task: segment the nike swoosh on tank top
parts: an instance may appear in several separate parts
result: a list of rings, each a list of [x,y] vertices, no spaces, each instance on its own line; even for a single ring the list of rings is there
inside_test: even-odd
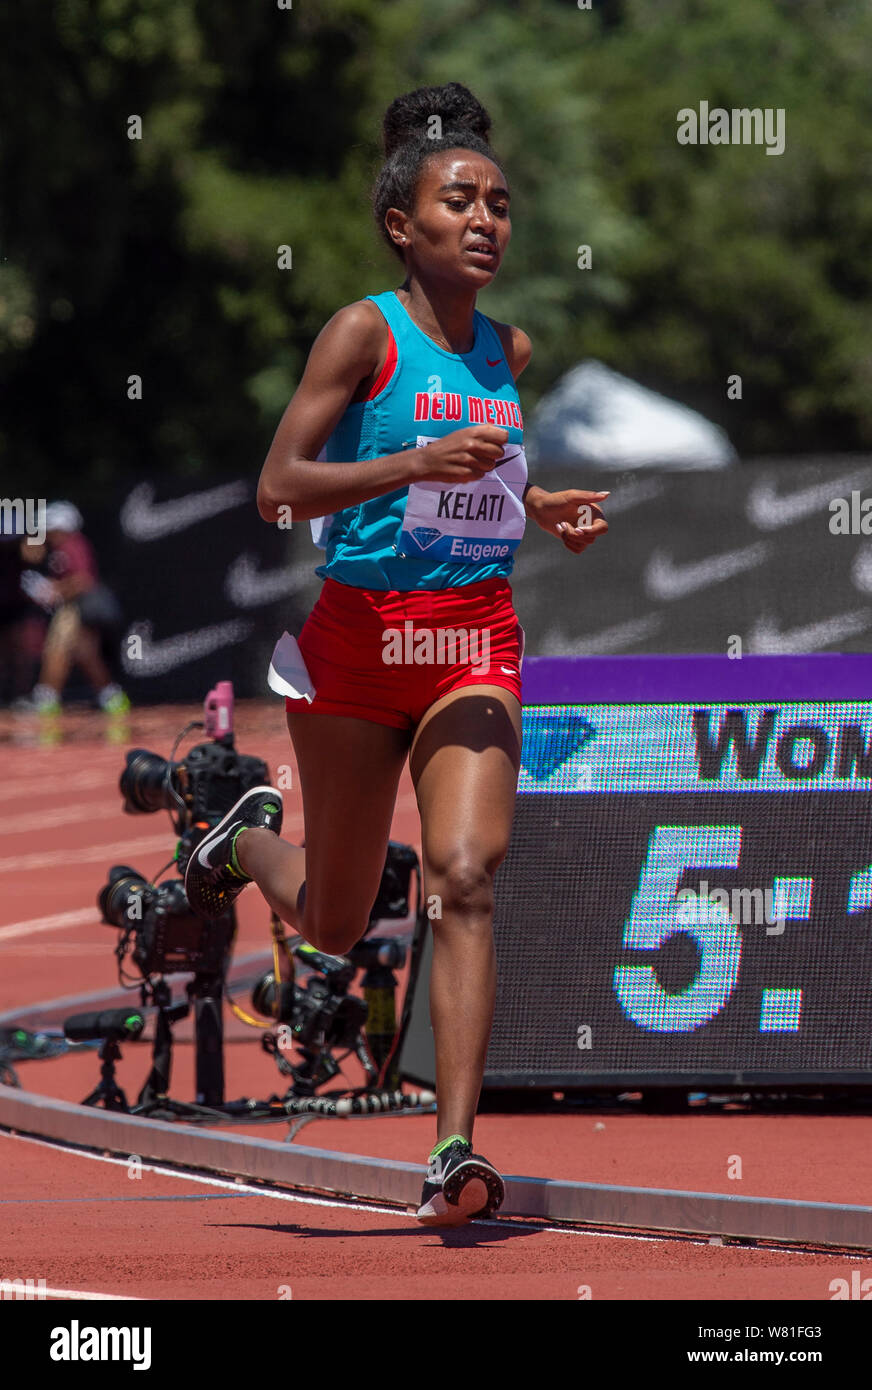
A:
[[[349,404],[319,456],[329,461],[367,460],[428,443],[469,424],[493,424],[508,430],[502,462],[476,482],[460,484],[440,482],[415,483],[312,521],[313,536],[327,553],[316,574],[354,586],[378,590],[444,589],[511,574],[515,551],[524,533],[523,491],[528,479],[520,402],[499,336],[486,317],[476,309],[474,346],[466,355],[442,349],[416,325],[393,290],[366,297],[376,304],[389,326],[388,360],[367,400]]]

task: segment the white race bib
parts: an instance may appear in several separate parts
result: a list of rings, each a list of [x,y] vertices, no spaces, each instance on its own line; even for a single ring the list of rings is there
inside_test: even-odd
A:
[[[458,484],[430,481],[409,484],[397,555],[419,558],[425,555],[437,562],[462,563],[505,559],[513,553],[523,536],[526,522],[523,495],[528,476],[525,452],[522,445],[509,442],[505,445],[503,457],[490,472],[475,481]],[[417,446],[423,447],[439,437],[418,435]]]

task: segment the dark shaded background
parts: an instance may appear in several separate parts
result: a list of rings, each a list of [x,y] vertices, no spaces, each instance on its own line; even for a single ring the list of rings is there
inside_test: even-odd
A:
[[[863,538],[831,537],[825,503],[767,534],[745,506],[759,469],[782,470],[781,489],[864,474],[872,445],[871,246],[872,242],[872,10],[851,0],[605,1],[584,12],[571,0],[394,0],[298,0],[290,11],[263,0],[53,0],[0,14],[0,494],[73,498],[131,630],[150,622],[153,643],[225,624],[224,658],[190,654],[162,671],[124,675],[136,699],[197,696],[230,666],[241,693],[261,690],[265,659],[282,628],[299,626],[319,587],[297,567],[318,563],[305,525],[289,536],[262,523],[253,504],[255,483],[278,421],[300,378],[314,335],[342,304],[400,283],[401,270],[379,240],[368,208],[384,108],[397,94],[423,84],[466,81],[492,113],[493,146],[513,189],[513,244],[496,282],[479,299],[483,311],[523,326],[535,348],[520,388],[524,415],[577,361],[590,357],[699,410],[724,428],[744,461],[726,474],[620,475],[540,468],[544,486],[612,486],[610,538],[576,561],[531,525],[516,570],[516,599],[531,651],[722,650],[730,634],[764,646],[788,630],[796,650],[865,647],[867,589],[851,570]],[[223,482],[243,481],[251,501],[155,542],[130,542],[119,521],[133,488],[149,484],[157,501],[199,494]],[[677,111],[699,104],[785,108],[786,152],[773,158],[760,146],[678,145]],[[766,544],[740,571],[666,599],[652,588],[649,569],[730,552]],[[259,602],[238,603],[238,564],[274,573]],[[727,400],[727,376],[742,376],[742,399]],[[592,247],[592,269],[577,268],[578,246]],[[142,139],[128,139],[131,116],[142,118]],[[291,247],[292,269],[277,267],[281,246]],[[128,398],[130,377],[141,377],[142,399]]]

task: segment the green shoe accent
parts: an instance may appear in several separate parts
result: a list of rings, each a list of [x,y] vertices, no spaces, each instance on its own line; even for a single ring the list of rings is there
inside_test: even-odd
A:
[[[264,803],[264,810],[272,814],[278,814],[279,808],[276,804],[272,803]]]
[[[236,853],[236,842],[242,831],[248,827],[242,826],[235,834],[232,841],[228,868],[236,876],[247,881],[251,881],[251,876],[246,873],[242,868],[238,860]]]
[[[439,1142],[430,1153],[429,1158],[431,1160],[444,1150],[446,1147],[459,1140],[465,1143],[470,1143],[465,1136],[458,1134],[454,1134]]]
[[[131,708],[131,704],[127,695],[123,691],[119,694],[112,696],[102,708],[104,713],[114,715],[128,712]]]

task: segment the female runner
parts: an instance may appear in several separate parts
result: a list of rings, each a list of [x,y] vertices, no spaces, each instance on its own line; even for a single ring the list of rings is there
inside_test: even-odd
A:
[[[608,494],[571,489],[551,494],[528,484],[517,379],[529,361],[532,345],[523,330],[487,318],[476,309],[476,294],[494,280],[511,238],[508,183],[488,144],[489,115],[468,89],[453,82],[396,97],[383,116],[385,161],[373,191],[377,227],[405,267],[402,286],[346,305],[322,328],[264,463],[258,490],[258,509],[265,520],[328,518],[322,591],[297,640],[316,691],[314,701],[285,700],[303,797],[305,849],[281,841],[281,793],[269,787],[247,793],[203,842],[187,867],[186,886],[193,910],[215,917],[252,880],[281,919],[324,953],[344,954],[364,935],[379,887],[401,771],[408,758],[421,819],[424,882],[434,930],[430,1001],[436,1052],[437,1130],[417,1218],[427,1224],[455,1224],[496,1211],[504,1194],[500,1174],[471,1144],[495,1002],[496,966],[492,927],[494,874],[507,853],[520,763],[522,631],[514,611],[508,575],[528,516],[577,555],[608,529],[598,505]]]

